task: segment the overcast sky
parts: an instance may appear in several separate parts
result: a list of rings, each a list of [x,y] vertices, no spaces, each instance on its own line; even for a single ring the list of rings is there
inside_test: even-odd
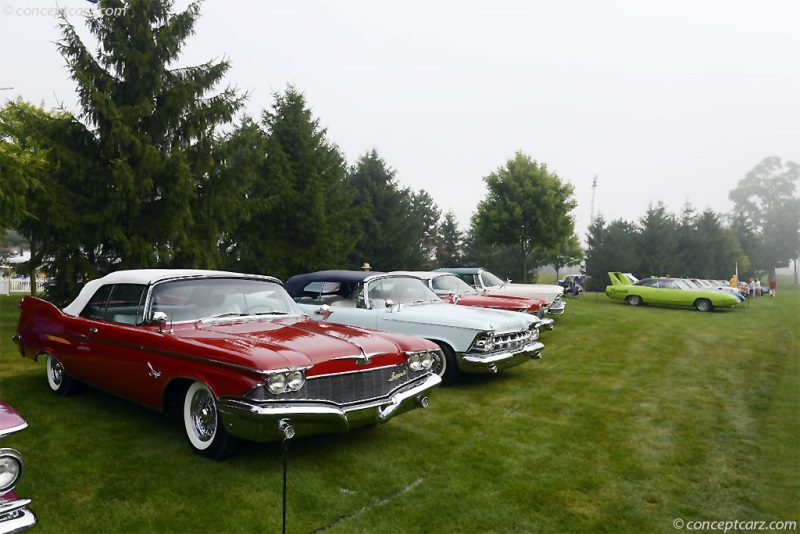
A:
[[[594,213],[611,219],[639,220],[650,205],[662,200],[677,215],[688,201],[698,210],[731,211],[727,192],[767,155],[800,163],[800,0],[700,0],[446,1],[328,0],[237,1],[205,0],[195,34],[189,41],[180,64],[192,65],[227,57],[233,64],[225,82],[250,94],[247,113],[257,117],[289,83],[303,93],[318,120],[351,163],[374,147],[394,170],[401,186],[426,190],[443,211],[453,210],[464,228],[486,191],[483,179],[521,150],[576,187],[576,230],[583,239],[590,220],[595,176]],[[59,104],[76,111],[74,87],[54,43],[60,38],[55,17],[40,13],[57,6],[51,0],[0,0],[0,84],[2,101],[19,96],[49,109]],[[88,38],[79,9],[93,9],[85,0],[60,0],[58,6],[74,11],[68,18]],[[189,2],[177,1],[175,7],[182,10]]]

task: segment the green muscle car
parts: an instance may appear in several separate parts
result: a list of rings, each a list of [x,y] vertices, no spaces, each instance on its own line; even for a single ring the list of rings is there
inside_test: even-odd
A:
[[[723,292],[693,288],[684,280],[666,277],[658,278],[646,278],[633,283],[621,272],[608,272],[612,284],[606,287],[606,295],[613,299],[625,300],[629,305],[636,306],[645,304],[657,306],[680,307],[694,308],[699,311],[710,311],[716,308],[731,308],[736,306],[740,301],[732,295]]]

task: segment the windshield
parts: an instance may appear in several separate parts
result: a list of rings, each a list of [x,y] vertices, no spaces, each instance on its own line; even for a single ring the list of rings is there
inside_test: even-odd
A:
[[[493,274],[487,271],[482,271],[480,274],[481,279],[484,287],[500,286],[504,284],[504,281],[499,278]]]
[[[206,318],[219,317],[236,317],[252,315],[279,315],[303,313],[280,284],[265,280],[218,278],[194,278],[167,282],[155,286],[152,291],[148,316],[151,320],[154,313],[160,311],[166,313],[168,320],[172,322],[193,321]]]
[[[447,296],[451,294],[458,295],[468,293],[475,293],[475,289],[457,276],[453,275],[446,275],[442,276],[437,276],[431,280],[431,285],[435,294],[439,296]]]
[[[413,277],[389,277],[385,278],[380,278],[369,282],[367,290],[367,294],[372,307],[380,306],[382,301],[391,300],[396,304],[440,301],[439,297],[421,280]]]

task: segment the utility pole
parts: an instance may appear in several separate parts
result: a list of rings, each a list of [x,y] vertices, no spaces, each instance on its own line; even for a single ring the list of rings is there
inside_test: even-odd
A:
[[[590,227],[594,222],[594,211],[595,193],[598,183],[598,178],[595,174],[592,186],[592,197],[591,204],[590,223]]]

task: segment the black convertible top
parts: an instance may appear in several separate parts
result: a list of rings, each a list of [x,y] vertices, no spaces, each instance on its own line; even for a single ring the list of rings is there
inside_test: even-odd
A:
[[[322,282],[341,282],[353,284],[357,283],[361,283],[372,277],[384,275],[388,273],[373,271],[341,270],[327,270],[293,276],[286,281],[285,287],[290,296],[294,298],[300,296],[303,290],[309,283],[317,281]]]

